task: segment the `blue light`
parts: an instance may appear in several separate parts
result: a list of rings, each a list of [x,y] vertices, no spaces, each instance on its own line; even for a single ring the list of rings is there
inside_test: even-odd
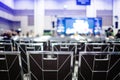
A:
[[[91,4],[91,0],[76,0],[77,5],[90,5]]]
[[[95,34],[95,31],[100,31],[98,30],[102,29],[102,18],[72,18],[66,17],[68,18],[59,18],[57,22],[57,30],[59,34],[73,34],[77,32],[80,34],[86,34],[91,33]]]

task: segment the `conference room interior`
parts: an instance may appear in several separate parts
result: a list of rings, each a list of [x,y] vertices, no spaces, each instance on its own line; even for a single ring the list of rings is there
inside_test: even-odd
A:
[[[120,6],[120,0],[0,0],[0,80],[120,80],[120,23],[119,19],[120,15],[119,4]]]

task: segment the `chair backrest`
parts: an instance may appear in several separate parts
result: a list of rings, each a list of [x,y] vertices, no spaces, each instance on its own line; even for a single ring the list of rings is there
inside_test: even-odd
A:
[[[112,43],[113,47],[113,52],[120,52],[120,43]]]
[[[86,53],[88,51],[96,51],[99,52],[97,51],[102,52],[109,52],[110,44],[108,43],[85,43],[85,49]]]
[[[52,46],[52,51],[73,51],[75,55],[77,48],[77,43],[53,43]]]
[[[35,51],[33,52],[34,51],[28,53],[29,69],[30,79],[33,80],[33,79],[38,80],[72,80],[72,69],[71,71],[72,63],[72,57],[73,53],[71,52],[55,52],[49,51],[41,52],[37,51],[36,53]]]
[[[13,47],[12,42],[11,40],[0,40],[0,51],[13,51]]]
[[[20,56],[20,52],[15,52],[11,51],[13,52],[9,51],[10,52],[6,51],[2,51],[4,52],[0,52],[0,79],[3,80],[23,80],[23,73],[21,63]]]
[[[20,53],[21,51],[21,56],[23,68],[24,73],[27,73],[28,72],[28,68],[27,55],[27,51],[42,51],[43,49],[43,43],[18,43],[19,49]]]
[[[79,62],[78,75],[78,80],[119,80],[120,78],[119,74],[120,72],[120,68],[119,70],[120,64],[119,66],[120,62],[120,55],[119,53],[107,52],[80,52],[79,58]]]

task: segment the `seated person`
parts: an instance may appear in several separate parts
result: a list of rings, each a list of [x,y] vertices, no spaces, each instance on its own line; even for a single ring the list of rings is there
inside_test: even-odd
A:
[[[119,38],[120,40],[120,28],[115,36],[116,40],[117,39]]]
[[[112,28],[108,28],[107,33],[106,31],[106,36],[111,39],[114,39],[113,30]]]
[[[3,39],[6,40],[11,40],[12,34],[12,32],[10,30],[6,30],[1,36],[3,36]]]

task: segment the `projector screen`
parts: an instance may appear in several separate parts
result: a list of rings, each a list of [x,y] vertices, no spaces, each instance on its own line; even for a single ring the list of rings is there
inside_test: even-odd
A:
[[[61,34],[73,34],[77,32],[77,33],[82,34],[95,33],[99,32],[100,29],[101,31],[102,25],[102,19],[100,18],[58,18],[57,23],[57,32]]]

